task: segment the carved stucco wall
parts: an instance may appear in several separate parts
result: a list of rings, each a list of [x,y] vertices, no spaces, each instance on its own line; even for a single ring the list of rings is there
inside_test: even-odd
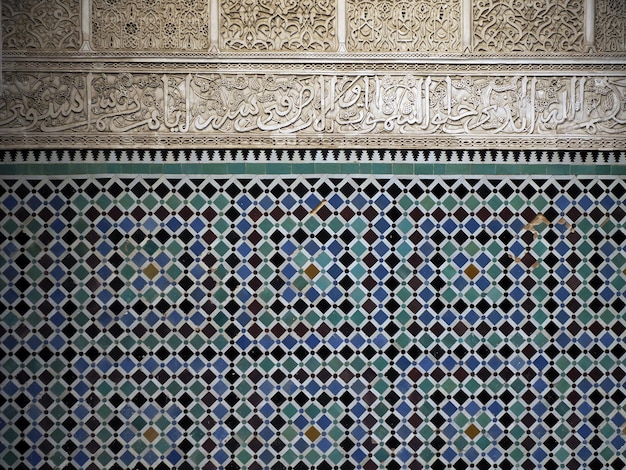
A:
[[[254,0],[119,0],[29,1],[3,0],[2,5],[3,68],[0,99],[0,143],[4,148],[51,147],[157,147],[324,146],[395,147],[626,148],[626,18],[624,0],[568,0],[560,3],[501,0],[372,0],[276,1]]]
[[[206,51],[209,44],[209,19],[208,2],[194,0],[181,2],[169,2],[158,0],[131,1],[109,0],[93,0],[91,11],[91,37],[93,48],[100,51],[117,50],[150,51],[154,50],[179,51]]]
[[[626,51],[626,0],[598,0],[595,13],[596,48],[601,51]]]
[[[253,0],[220,0],[220,44],[224,50],[245,51],[336,51],[336,0],[301,0],[296,2],[288,0],[258,1]]]
[[[473,28],[474,46],[477,51],[501,53],[534,52],[580,52],[584,50],[584,7],[583,0],[565,0],[557,2],[550,0],[529,1],[491,0],[479,0],[473,2]]]
[[[432,1],[406,1],[392,2],[385,0],[362,1],[358,0],[347,0],[348,10],[347,16],[348,30],[348,50],[356,52],[459,52],[461,47],[461,23],[460,2],[454,0]]]
[[[80,5],[79,0],[2,0],[2,37],[4,50],[78,50],[80,43]]]

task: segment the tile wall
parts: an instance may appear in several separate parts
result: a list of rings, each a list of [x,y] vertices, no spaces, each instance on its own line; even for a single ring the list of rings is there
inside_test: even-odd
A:
[[[624,166],[606,164],[572,169],[572,165],[442,165],[375,168],[333,163],[264,163],[253,172],[243,163],[149,165],[110,163],[57,165],[4,163],[0,186],[0,468],[30,468],[379,469],[621,469],[626,465],[625,352],[626,308],[625,195]]]

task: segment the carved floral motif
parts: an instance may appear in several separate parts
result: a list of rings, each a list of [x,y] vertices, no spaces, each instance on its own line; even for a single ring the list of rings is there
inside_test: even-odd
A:
[[[221,0],[220,28],[222,49],[240,51],[333,51],[337,48],[335,35],[336,11],[335,0]]]
[[[427,1],[418,1],[412,0],[395,2],[387,0],[347,0],[348,12],[348,50],[358,52],[401,52],[432,51],[445,52],[458,51],[460,47],[460,1],[441,0]]]
[[[208,2],[201,0],[186,0],[182,1],[164,0],[92,0],[92,37],[93,47],[98,50],[115,50],[119,49],[149,51],[160,50],[183,50],[196,51],[207,50],[209,45],[209,19]]]
[[[2,14],[2,29],[3,49],[8,50],[28,50],[32,49],[47,50],[76,50],[80,47],[79,6],[79,0],[2,0],[1,4]]]
[[[596,47],[598,51],[615,52],[626,51],[626,0],[597,0],[595,14]]]
[[[626,131],[626,77],[467,76],[359,75],[305,75],[279,76],[264,74],[166,74],[161,76],[127,72],[118,74],[6,74],[4,91],[0,97],[0,127],[5,133],[23,132],[57,134],[83,132],[121,134],[130,133],[234,135],[364,135],[535,136],[623,135]]]
[[[474,50],[478,52],[505,53],[528,52],[582,52],[584,48],[584,0],[565,0],[557,2],[549,0],[474,0],[473,5],[473,22]]]

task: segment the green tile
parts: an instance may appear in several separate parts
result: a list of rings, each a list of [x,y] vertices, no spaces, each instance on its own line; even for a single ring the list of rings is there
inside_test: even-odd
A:
[[[498,165],[489,163],[473,163],[471,167],[475,174],[495,175],[498,174]]]
[[[373,168],[372,163],[359,163],[359,167],[361,175],[362,174],[369,174],[373,173]]]
[[[434,164],[430,163],[415,163],[414,165],[413,174],[416,175],[434,175],[435,171]]]
[[[179,174],[185,172],[192,173],[190,174],[198,173],[198,165],[194,163],[192,167],[188,166],[191,164],[171,163],[164,163],[161,167],[161,171],[165,174]]]
[[[359,174],[360,172],[360,164],[358,163],[342,163],[341,166],[341,173],[344,174]]]
[[[292,164],[288,163],[268,163],[266,170],[268,174],[292,174]]]
[[[313,163],[294,163],[293,162],[292,167],[293,174],[311,174],[315,173],[315,167]]]
[[[553,165],[551,165],[548,170],[549,174],[558,175],[567,175],[571,174],[571,169],[569,165],[557,164]]]
[[[580,176],[581,175],[591,175],[595,173],[595,170],[593,166],[585,165],[570,165],[570,170],[572,175]]]
[[[445,164],[445,174],[452,175],[460,175],[469,174],[471,169],[471,164]]]
[[[438,175],[442,175],[446,174],[446,170],[447,164],[443,163],[433,163],[433,174]]]
[[[413,164],[407,163],[394,163],[392,166],[392,173],[396,175],[412,175],[413,173],[414,167],[413,169]]]
[[[229,167],[228,173],[231,174],[238,175],[242,174],[246,174],[246,164],[244,163],[228,163],[228,169]]]
[[[549,170],[549,165],[533,164],[526,164],[521,166],[521,172],[518,174],[533,175],[546,175]]]
[[[258,174],[263,175],[267,173],[266,168],[266,164],[264,163],[246,163],[246,173],[249,174]]]
[[[393,165],[389,163],[372,163],[372,171],[374,174],[381,175],[385,175],[392,174],[393,172]]]
[[[339,163],[319,162],[321,163],[314,163],[314,169],[315,173],[322,174],[330,174],[328,175],[337,174],[341,174],[341,169],[342,165]]]

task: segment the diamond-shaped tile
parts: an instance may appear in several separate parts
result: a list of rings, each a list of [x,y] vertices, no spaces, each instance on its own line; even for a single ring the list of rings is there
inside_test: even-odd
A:
[[[96,466],[157,466],[161,459],[174,465],[184,460],[195,466],[300,465],[382,467],[482,467],[489,461],[505,467],[602,465],[622,458],[621,380],[625,354],[620,342],[624,332],[623,203],[623,181],[615,178],[367,178],[337,177],[243,178],[132,177],[50,179],[45,177],[2,179],[2,244],[0,285],[3,389],[12,401],[0,408],[4,423],[2,465],[13,468],[23,457],[32,464],[46,455],[53,464],[85,467],[93,456]],[[59,193],[43,189],[57,185]]]

